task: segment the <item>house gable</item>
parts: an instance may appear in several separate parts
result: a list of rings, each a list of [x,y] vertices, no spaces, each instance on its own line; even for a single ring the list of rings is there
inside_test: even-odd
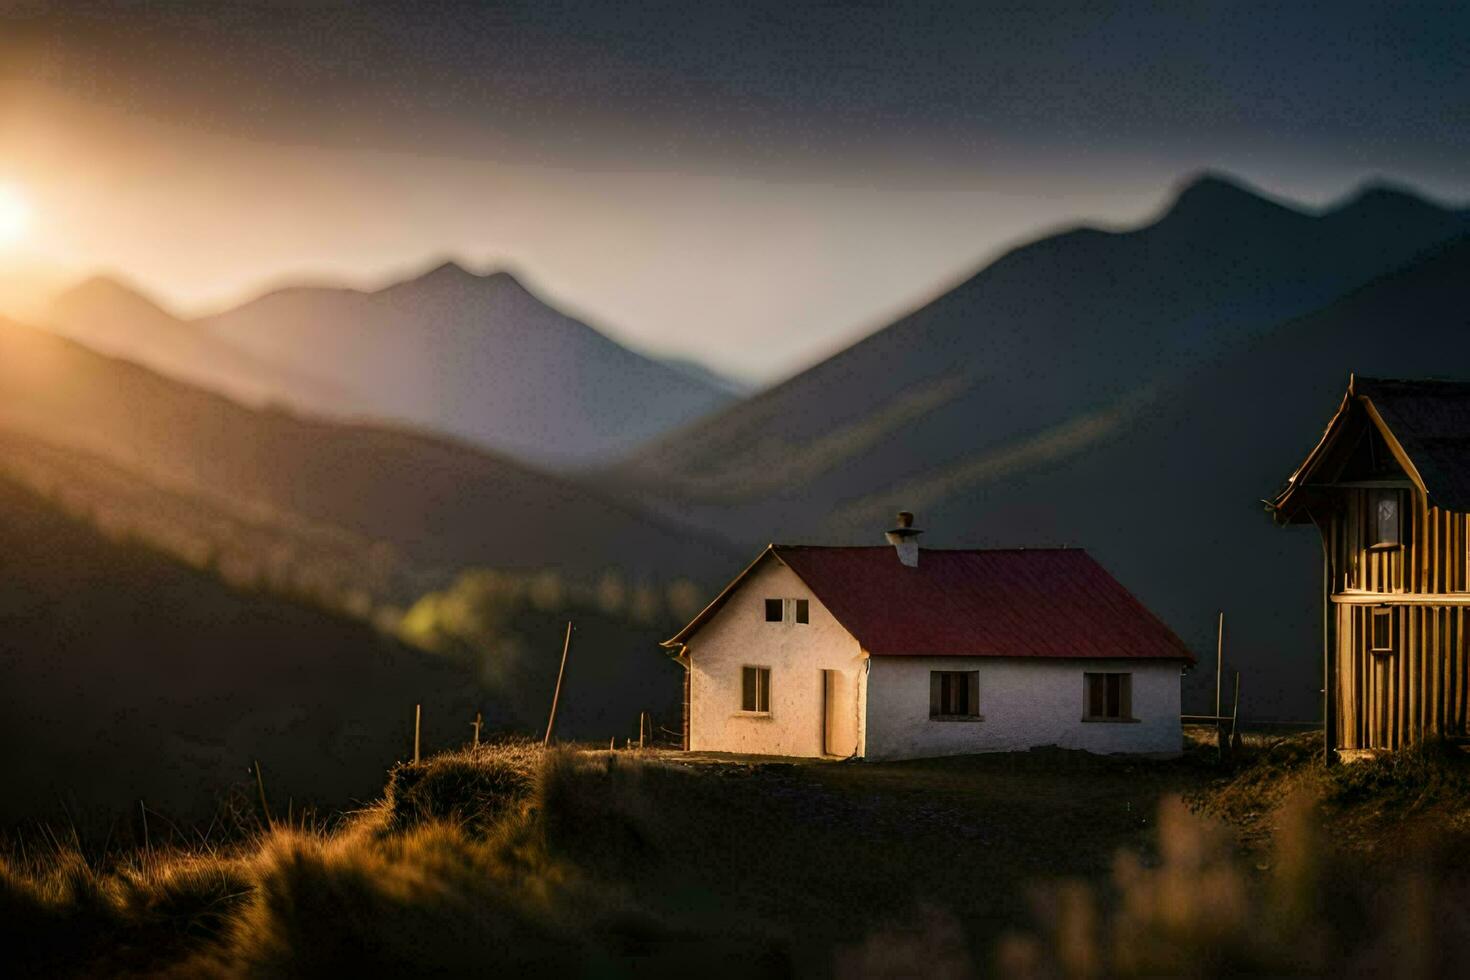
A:
[[[1386,380],[1351,376],[1348,389],[1317,444],[1288,479],[1284,488],[1267,505],[1279,523],[1309,523],[1314,505],[1320,505],[1329,486],[1371,486],[1374,482],[1402,480],[1425,496],[1430,505],[1458,512],[1470,512],[1470,382]]]
[[[794,547],[770,544],[682,629],[672,637],[659,645],[674,652],[676,659],[684,660],[687,649],[694,646],[695,638],[723,615],[727,607],[748,589],[760,590],[777,568],[783,569],[788,576],[798,584],[795,588],[816,605],[838,627],[851,634],[812,587],[786,559]],[[878,550],[891,553],[891,549],[883,548]],[[825,595],[832,596],[830,589]]]
[[[746,571],[724,599],[692,632],[681,631],[683,656],[691,657],[715,643],[724,643],[732,635],[753,652],[759,650],[768,658],[785,659],[788,652],[803,650],[815,637],[827,642],[845,642],[857,647],[857,641],[809,586],[791,569],[779,561],[760,561]],[[764,605],[768,599],[785,601],[802,600],[808,603],[806,624],[798,624],[784,615],[781,622],[768,622]],[[676,642],[670,639],[663,646]]]
[[[763,561],[748,569],[715,609],[679,644],[680,658],[688,670],[689,748],[701,750],[796,756],[850,755],[860,751],[864,687],[864,655],[858,644],[796,573],[778,561]],[[765,605],[767,599],[807,601],[808,622],[766,620]],[[744,703],[743,676],[747,669],[766,671],[768,704],[749,706]]]

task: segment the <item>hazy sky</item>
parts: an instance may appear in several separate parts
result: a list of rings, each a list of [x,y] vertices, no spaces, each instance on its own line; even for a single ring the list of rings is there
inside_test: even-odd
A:
[[[508,265],[546,296],[635,346],[692,355],[746,379],[771,379],[811,361],[965,273],[1006,245],[1069,221],[1133,222],[1161,206],[1179,177],[1206,166],[1230,171],[1274,193],[1325,203],[1367,176],[1386,175],[1452,201],[1470,197],[1470,4],[965,4],[267,3],[0,3],[0,238],[7,193],[25,198],[30,230],[0,248],[0,290],[101,268],[120,272],[185,313],[216,309],[281,281],[339,278],[372,285],[452,255],[479,269]]]

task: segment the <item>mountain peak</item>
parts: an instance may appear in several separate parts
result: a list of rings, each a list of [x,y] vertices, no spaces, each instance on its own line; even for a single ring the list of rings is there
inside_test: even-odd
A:
[[[1426,198],[1407,186],[1385,178],[1375,178],[1362,184],[1327,209],[1324,214],[1336,217],[1367,218],[1400,218],[1412,216],[1453,217],[1451,210]]]
[[[417,278],[421,281],[442,280],[479,279],[479,275],[467,269],[457,261],[453,259],[449,259],[438,264],[422,275]]]
[[[117,310],[124,309],[172,319],[173,315],[140,289],[110,276],[98,274],[88,278],[57,295],[51,303],[52,315],[87,310]]]
[[[59,296],[92,296],[103,297],[126,296],[143,296],[140,290],[117,279],[104,274],[94,274],[75,284],[62,292]]]
[[[1219,171],[1204,171],[1182,182],[1164,218],[1183,218],[1193,220],[1209,220],[1238,213],[1242,209],[1250,209],[1259,212],[1270,211],[1277,212],[1291,210],[1267,197],[1237,178]]]
[[[1209,194],[1214,195],[1240,195],[1259,196],[1241,179],[1222,170],[1205,169],[1186,176],[1177,185],[1176,198]]]
[[[455,260],[446,260],[420,275],[385,286],[380,292],[395,293],[401,290],[407,290],[417,294],[427,291],[431,295],[437,292],[457,292],[472,289],[476,295],[503,295],[518,294],[533,295],[512,273],[502,270],[481,274],[468,269]]]

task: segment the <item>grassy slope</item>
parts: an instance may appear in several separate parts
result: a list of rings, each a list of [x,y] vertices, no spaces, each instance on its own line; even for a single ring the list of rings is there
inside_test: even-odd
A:
[[[151,809],[179,820],[209,817],[215,795],[249,778],[251,762],[259,758],[275,802],[339,807],[376,792],[383,772],[409,746],[413,704],[424,702],[431,747],[460,736],[476,708],[474,679],[466,672],[382,636],[366,625],[280,595],[231,589],[210,572],[189,567],[144,546],[110,539],[30,492],[0,477],[0,739],[12,747],[0,809],[0,824],[41,817],[82,822],[95,813],[105,826],[117,813],[125,814],[114,834],[127,837],[141,797]]]
[[[1462,841],[1448,815],[1465,811],[1468,764],[1460,755],[1424,753],[1338,774],[1322,773],[1300,746],[1253,757],[1229,773],[1198,753],[1174,763],[1134,762],[1053,751],[904,764],[757,766],[660,756],[565,751],[547,754],[525,744],[482,748],[395,770],[382,800],[330,833],[280,829],[224,855],[133,855],[106,872],[89,871],[73,857],[0,866],[0,918],[18,962],[55,971],[129,968],[226,975],[310,975],[359,969],[408,975],[500,969],[539,974],[763,975],[914,972],[962,977],[994,962],[1012,976],[1375,970],[1414,975],[1450,971],[1470,949],[1470,925],[1454,914],[1466,895]],[[1341,790],[1317,807],[1294,803],[1272,808],[1274,836],[1240,852],[1232,835],[1168,802],[1171,792],[1188,792],[1198,808],[1231,814],[1247,793],[1266,805],[1302,779]],[[1392,862],[1363,860],[1368,840],[1400,839],[1404,806],[1450,836],[1448,843],[1400,845]],[[1323,815],[1376,828],[1337,851],[1312,828]],[[1432,804],[1406,786],[1438,785]]]
[[[613,567],[634,579],[719,578],[737,568],[741,556],[712,536],[692,534],[599,490],[445,438],[407,429],[316,420],[273,409],[256,410],[50,334],[0,319],[0,439],[8,433],[29,447],[25,459],[30,485],[57,485],[102,509],[113,508],[118,522],[147,532],[166,508],[170,521],[264,573],[282,546],[296,550],[290,560],[350,589],[375,591],[374,600],[409,601],[421,594],[424,576],[440,584],[462,567],[557,568],[569,576],[592,578]],[[361,555],[386,567],[365,578],[343,568]],[[272,533],[258,542],[260,525]]]
[[[1405,751],[1357,763],[1326,768],[1320,764],[1320,733],[1306,735],[1254,737],[1249,764],[1205,784],[1191,797],[1205,811],[1234,825],[1245,848],[1260,850],[1271,844],[1293,799],[1304,796],[1317,800],[1322,817],[1331,823],[1337,845],[1370,859],[1395,860],[1406,839],[1427,834],[1448,834],[1470,839],[1470,756],[1453,745],[1429,742]]]

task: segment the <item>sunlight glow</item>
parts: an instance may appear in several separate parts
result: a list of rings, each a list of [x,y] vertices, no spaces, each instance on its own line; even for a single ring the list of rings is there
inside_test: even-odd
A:
[[[0,183],[0,247],[14,245],[24,239],[31,225],[32,211],[29,203],[20,189],[13,185]]]

